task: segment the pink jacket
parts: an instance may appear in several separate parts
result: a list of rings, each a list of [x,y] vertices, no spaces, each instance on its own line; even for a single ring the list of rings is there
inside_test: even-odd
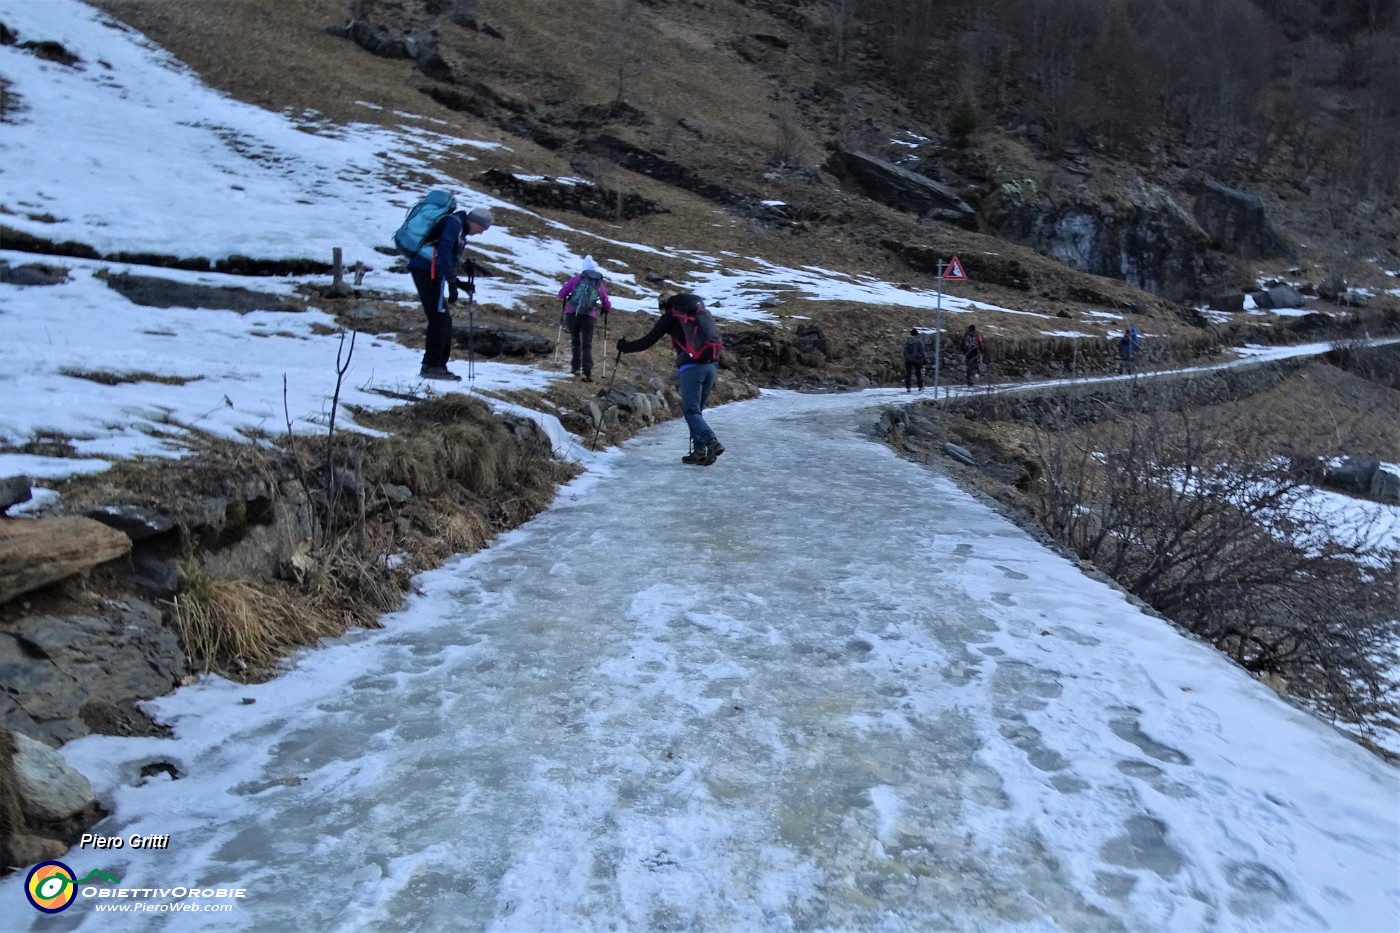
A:
[[[611,311],[611,305],[604,281],[599,283],[599,292],[600,302],[589,311],[588,316],[596,318],[599,305],[606,311]],[[560,299],[567,299],[572,293],[579,281],[581,274],[572,275],[557,294]],[[576,313],[572,304],[566,304],[565,313],[570,314]]]

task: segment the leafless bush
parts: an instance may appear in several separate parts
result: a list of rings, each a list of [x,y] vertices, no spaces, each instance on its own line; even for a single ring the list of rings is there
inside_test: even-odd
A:
[[[1036,508],[1039,521],[1054,536],[1174,622],[1219,648],[1248,670],[1271,678],[1326,713],[1356,724],[1373,721],[1383,707],[1399,634],[1395,556],[1376,551],[1364,529],[1347,539],[1328,532],[1328,518],[1309,510],[1307,476],[1275,453],[1275,441],[1246,422],[1214,423],[1190,408],[1164,404],[1147,411],[1106,410],[1091,432],[1064,419],[1056,425],[1039,413],[1034,452],[1041,469]]]
[[[795,108],[790,104],[784,103],[778,107],[773,115],[775,128],[774,147],[771,162],[777,166],[786,166],[799,164],[801,157],[801,138],[800,123]]]

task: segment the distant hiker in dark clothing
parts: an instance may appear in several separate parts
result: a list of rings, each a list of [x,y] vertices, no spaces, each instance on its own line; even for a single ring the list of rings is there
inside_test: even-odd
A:
[[[1141,343],[1141,336],[1136,327],[1129,325],[1125,329],[1118,342],[1119,348],[1119,355],[1118,374],[1134,374],[1136,370],[1135,358]]]
[[[661,316],[648,333],[638,340],[618,339],[617,346],[619,353],[639,352],[652,346],[664,335],[669,335],[676,352],[676,363],[683,414],[690,432],[690,450],[681,460],[687,464],[710,465],[725,449],[703,416],[702,411],[715,383],[722,342],[714,320],[698,296],[690,293],[660,298],[658,305]]]
[[[975,325],[969,325],[960,342],[960,347],[964,355],[966,370],[966,383],[969,388],[973,386],[979,374],[985,347],[982,335],[977,332]]]
[[[907,392],[911,391],[911,379],[917,376],[917,385],[920,392],[924,391],[924,367],[927,362],[927,349],[923,339],[918,334],[917,329],[912,329],[903,346],[903,356],[905,367],[904,381]]]
[[[558,297],[566,300],[564,315],[571,339],[571,370],[576,377],[582,372],[582,381],[592,382],[593,358],[592,347],[594,330],[600,305],[604,315],[611,311],[611,304],[603,278],[592,257],[588,255],[584,258],[581,272],[571,277],[559,291]]]
[[[457,266],[461,259],[467,236],[479,235],[492,225],[493,217],[486,208],[475,208],[470,211],[457,211],[444,218],[436,244],[429,255],[418,254],[409,260],[408,267],[422,303],[427,322],[424,354],[420,374],[420,378],[460,382],[460,377],[447,370],[453,339],[452,321],[449,307],[458,300],[460,291],[465,290],[469,297],[474,296],[474,268],[469,270],[467,282],[458,279]]]

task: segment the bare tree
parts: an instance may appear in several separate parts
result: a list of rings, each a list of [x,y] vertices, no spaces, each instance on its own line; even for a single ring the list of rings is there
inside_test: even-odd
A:
[[[843,70],[847,60],[851,38],[854,30],[856,13],[863,0],[828,0],[828,10],[832,38],[834,66],[839,74]]]
[[[609,13],[607,22],[608,52],[613,68],[615,87],[613,102],[615,106],[622,103],[631,82],[643,74],[645,62],[640,38],[642,11],[639,0],[609,0]]]

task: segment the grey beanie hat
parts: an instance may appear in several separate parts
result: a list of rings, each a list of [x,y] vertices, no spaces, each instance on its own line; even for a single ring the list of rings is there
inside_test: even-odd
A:
[[[493,217],[491,213],[487,208],[477,207],[466,213],[466,219],[479,225],[484,229],[490,228],[493,223]]]

